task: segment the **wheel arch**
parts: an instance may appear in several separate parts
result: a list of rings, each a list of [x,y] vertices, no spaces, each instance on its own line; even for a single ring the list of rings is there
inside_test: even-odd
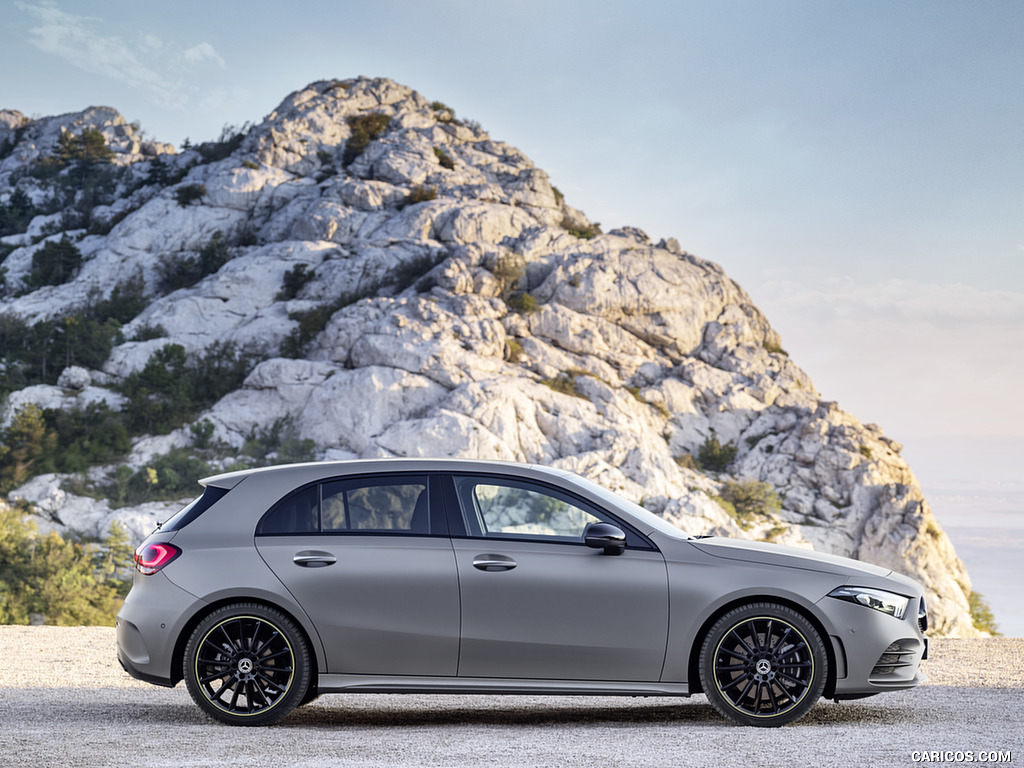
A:
[[[171,681],[174,686],[183,680],[184,655],[188,641],[197,627],[207,616],[224,607],[238,603],[257,604],[280,612],[292,621],[301,633],[311,651],[310,658],[312,667],[310,682],[311,687],[316,687],[321,661],[319,638],[312,637],[302,619],[292,610],[278,602],[263,597],[236,595],[223,597],[205,604],[184,623],[175,642],[171,662]]]
[[[724,603],[708,616],[694,636],[687,663],[687,672],[688,688],[691,694],[704,692],[700,677],[699,665],[701,648],[708,633],[714,624],[729,611],[747,605],[759,603],[773,603],[787,607],[797,612],[812,625],[819,634],[826,652],[828,672],[822,698],[831,698],[834,694],[837,676],[837,663],[834,645],[827,630],[815,614],[797,601],[776,595],[746,595]]]

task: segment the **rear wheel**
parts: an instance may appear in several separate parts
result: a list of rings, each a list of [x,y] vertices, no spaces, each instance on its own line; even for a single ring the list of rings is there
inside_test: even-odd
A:
[[[769,727],[785,725],[802,717],[820,698],[828,676],[827,655],[821,636],[809,621],[789,607],[771,603],[759,603],[739,607],[722,616],[711,628],[703,641],[699,664],[701,683],[710,703],[723,715],[738,724]]]
[[[312,665],[308,645],[303,634],[291,619],[281,612],[263,605],[245,603],[226,606],[211,613],[197,626],[186,645],[183,672],[189,693],[200,708],[213,718],[232,725],[264,725],[279,721],[304,700],[310,687]]]

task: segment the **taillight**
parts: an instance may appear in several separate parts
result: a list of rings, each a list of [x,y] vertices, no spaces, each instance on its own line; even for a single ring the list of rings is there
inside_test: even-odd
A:
[[[155,543],[141,546],[135,552],[134,557],[136,569],[144,575],[153,575],[174,560],[182,553],[181,549],[169,543]]]

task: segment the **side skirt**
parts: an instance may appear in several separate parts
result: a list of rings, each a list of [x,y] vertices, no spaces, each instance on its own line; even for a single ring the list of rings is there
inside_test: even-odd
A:
[[[577,681],[488,678],[430,677],[405,676],[320,674],[318,678],[318,690],[322,693],[457,693],[468,694],[483,693],[494,694],[664,696],[689,697],[688,685],[680,683],[604,681],[581,680]]]

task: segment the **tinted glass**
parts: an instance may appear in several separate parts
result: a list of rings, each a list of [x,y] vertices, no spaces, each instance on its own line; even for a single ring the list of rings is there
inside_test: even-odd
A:
[[[429,511],[426,477],[403,477],[385,480],[375,479],[350,479],[328,482],[323,485],[322,518],[322,531],[327,532],[362,531],[429,533]]]
[[[213,505],[217,501],[228,493],[228,489],[211,486],[207,486],[202,494],[164,523],[158,527],[162,531],[172,531],[182,529],[196,519]]]
[[[257,534],[266,535],[308,534],[318,532],[319,486],[313,485],[302,489],[288,496],[276,505],[262,520],[257,530]]]

